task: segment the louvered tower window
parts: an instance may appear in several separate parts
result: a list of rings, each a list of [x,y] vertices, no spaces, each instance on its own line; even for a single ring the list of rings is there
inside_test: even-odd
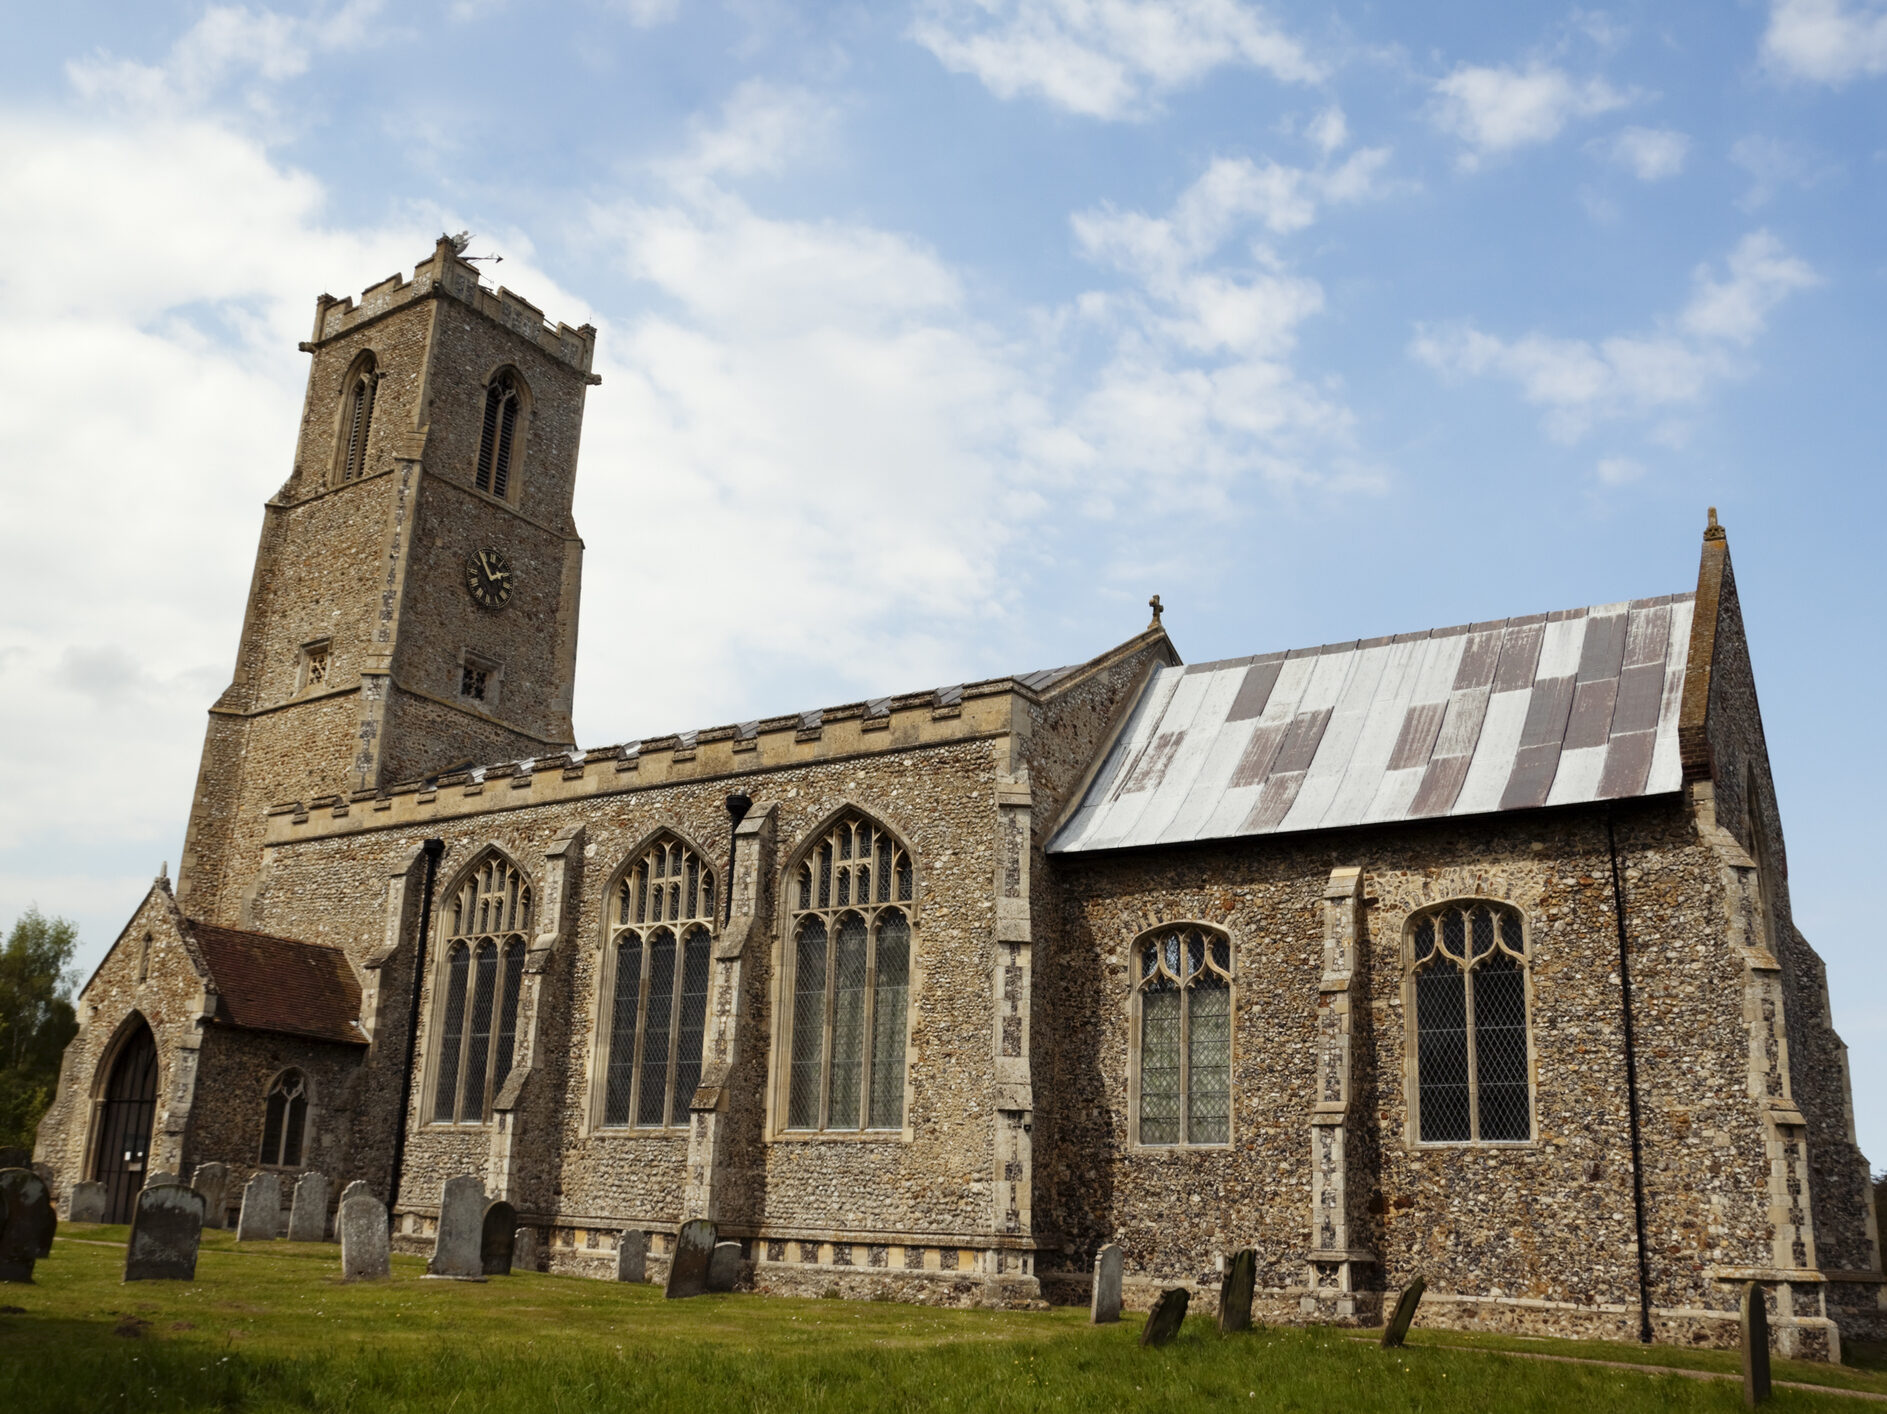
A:
[[[1452,902],[1416,915],[1410,925],[1417,1076],[1417,1130],[1422,1143],[1526,1142],[1532,1138],[1531,1086],[1525,933],[1519,911],[1498,902]]]
[[[653,842],[624,873],[612,897],[607,987],[611,1002],[607,1020],[602,1123],[607,1127],[661,1128],[686,1126],[701,1071],[716,905],[715,875],[692,848],[666,833]]]
[[[909,852],[881,826],[860,814],[847,814],[821,838],[799,863],[792,882],[790,1053],[787,1066],[786,1125],[791,1130],[902,1129],[915,878]]]
[[[446,937],[442,994],[439,1001],[439,1043],[432,1118],[435,1123],[483,1124],[513,1065],[520,991],[531,918],[531,890],[518,870],[500,855],[490,854],[459,885],[445,911]]]
[[[373,359],[369,354],[349,377],[344,397],[342,441],[340,452],[338,480],[343,484],[364,476],[375,398],[379,377]]]
[[[506,371],[493,380],[487,388],[475,478],[476,487],[502,499],[508,498],[515,459],[517,428],[522,401],[521,384],[514,373]]]
[[[1221,933],[1193,925],[1162,928],[1135,944],[1138,1032],[1137,1134],[1142,1145],[1218,1145],[1230,1142],[1230,1092],[1232,963],[1230,941]]]

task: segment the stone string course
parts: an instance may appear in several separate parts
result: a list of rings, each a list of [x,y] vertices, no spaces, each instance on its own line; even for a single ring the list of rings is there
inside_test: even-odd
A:
[[[1047,846],[1156,667],[1179,662],[1159,624],[1086,665],[1030,680],[998,679],[578,752],[569,727],[581,547],[569,512],[592,338],[489,290],[443,245],[413,276],[319,308],[302,440],[291,477],[269,504],[235,677],[212,713],[178,890],[160,880],[81,994],[80,1025],[36,1149],[61,1191],[100,1172],[93,1111],[124,1038],[148,1022],[161,1057],[151,1169],[228,1163],[232,1196],[257,1172],[266,1088],[289,1065],[307,1076],[312,1113],[301,1168],[387,1197],[396,1250],[430,1251],[444,1183],[469,1173],[536,1238],[548,1270],[614,1280],[622,1231],[650,1233],[646,1278],[664,1281],[679,1225],[704,1216],[741,1249],[743,1281],[764,1292],[994,1305],[1087,1301],[1096,1249],[1119,1244],[1129,1307],[1179,1286],[1211,1312],[1231,1253],[1257,1250],[1256,1319],[1375,1324],[1387,1294],[1425,1275],[1424,1320],[1487,1330],[1632,1338],[1640,1303],[1612,845],[1630,942],[1652,1329],[1661,1342],[1733,1344],[1738,1282],[1756,1277],[1778,1296],[1777,1341],[1799,1354],[1836,1356],[1841,1335],[1887,1337],[1887,1296],[1824,966],[1791,922],[1784,843],[1726,545],[1706,540],[1685,709],[1685,793],[1593,806],[1063,858]],[[916,868],[904,1126],[859,1136],[781,1131],[782,966],[796,861],[842,810],[862,811],[906,845]],[[1510,1146],[1424,1146],[1412,1136],[1408,919],[1418,908],[1463,896],[1504,900],[1526,918],[1535,1138]],[[716,872],[717,925],[702,1083],[685,1122],[666,1130],[602,1129],[596,1059],[613,887],[659,831],[682,837]],[[1182,921],[1222,929],[1234,948],[1231,1142],[1194,1149],[1132,1142],[1133,944],[1150,929]],[[449,896],[491,850],[523,872],[535,899],[512,1073],[481,1124],[431,1123]],[[221,1025],[185,916],[341,948],[361,980],[364,1048]],[[532,390],[512,501],[471,487],[484,386],[505,365]],[[343,378],[368,350],[382,375],[364,478],[341,487],[331,480]],[[504,612],[476,610],[463,589],[466,551],[501,546],[518,575]],[[487,704],[457,696],[465,652],[503,665]],[[329,641],[329,683],[305,692],[297,678],[304,643]],[[443,841],[425,939],[425,840]],[[1314,1183],[1313,1142],[1335,1130],[1342,1146]],[[754,805],[733,839],[724,801],[736,790]]]

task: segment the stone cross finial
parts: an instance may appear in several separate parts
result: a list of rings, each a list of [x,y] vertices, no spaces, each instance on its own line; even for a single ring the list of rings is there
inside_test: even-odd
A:
[[[1716,507],[1709,507],[1708,512],[1708,521],[1704,536],[1705,541],[1726,540],[1726,530],[1719,524]]]
[[[1160,596],[1156,593],[1150,598],[1148,602],[1152,612],[1150,627],[1155,627],[1160,625],[1163,612],[1163,607]]]

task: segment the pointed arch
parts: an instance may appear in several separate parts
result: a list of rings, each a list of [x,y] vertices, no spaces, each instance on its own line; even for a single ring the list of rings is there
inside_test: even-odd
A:
[[[478,1125],[487,1121],[492,1103],[509,1074],[514,1059],[518,1007],[536,900],[535,889],[526,871],[502,848],[490,843],[457,872],[437,905],[439,917],[434,969],[429,1119],[434,1124]]]
[[[592,1123],[602,1128],[669,1129],[686,1127],[701,1071],[714,937],[717,932],[722,883],[709,855],[675,826],[663,825],[645,837],[610,876],[602,898],[603,939],[593,1051]]]
[[[367,350],[360,353],[349,367],[340,387],[332,481],[336,487],[360,479],[368,472],[374,409],[381,375],[374,352]]]
[[[486,383],[482,403],[479,444],[474,470],[474,484],[479,490],[506,501],[515,500],[524,440],[532,405],[530,388],[515,365],[505,364],[494,370]]]
[[[1530,940],[1524,913],[1505,900],[1468,896],[1444,900],[1412,912],[1405,925],[1405,1015],[1413,1032],[1407,1045],[1413,1138],[1422,1144],[1471,1144],[1526,1143],[1533,1139],[1533,1072],[1530,1039]]]
[[[779,966],[779,1014],[783,1017],[776,1040],[776,1110],[781,1131],[902,1130],[904,1123],[914,926],[921,890],[914,854],[905,839],[875,815],[850,802],[829,815],[790,855],[781,882],[786,917]]]
[[[1202,922],[1180,921],[1158,925],[1137,937],[1132,948],[1133,1019],[1130,1076],[1135,1143],[1146,1146],[1222,1146],[1231,1143],[1230,1086],[1235,975],[1233,942],[1223,928]]]
[[[106,1221],[127,1223],[147,1173],[161,1068],[154,1030],[141,1012],[134,1009],[121,1021],[93,1073],[94,1117],[90,1174],[106,1187]]]
[[[264,1090],[263,1121],[258,1162],[265,1167],[299,1168],[303,1161],[314,1101],[312,1080],[303,1068],[291,1066],[277,1072]]]

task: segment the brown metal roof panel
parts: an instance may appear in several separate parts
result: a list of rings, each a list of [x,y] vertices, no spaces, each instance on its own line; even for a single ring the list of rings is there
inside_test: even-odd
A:
[[[1302,772],[1275,774],[1268,779],[1244,824],[1243,833],[1274,833],[1294,802],[1303,779]]]
[[[1332,707],[1321,707],[1298,713],[1285,737],[1272,768],[1273,775],[1302,773],[1309,768],[1332,715]]]
[[[1656,732],[1647,730],[1615,735],[1611,739],[1597,791],[1598,798],[1611,799],[1633,797],[1643,793],[1649,774],[1655,746]]]
[[[1283,666],[1282,659],[1274,659],[1268,662],[1255,662],[1246,670],[1243,680],[1227,714],[1227,721],[1240,721],[1261,717]]]
[[[1608,678],[1577,683],[1574,693],[1571,712],[1564,738],[1564,747],[1569,750],[1602,746],[1611,734],[1613,713],[1618,687],[1617,678]]]
[[[1470,635],[1452,686],[1457,690],[1480,687],[1485,688],[1492,685],[1504,635],[1504,629],[1499,627],[1489,630],[1478,627]]]
[[[1506,692],[1526,689],[1533,682],[1545,629],[1543,616],[1537,616],[1533,622],[1511,622],[1503,634],[1500,658],[1493,684],[1493,692]]]
[[[1623,663],[1624,668],[1654,663],[1661,664],[1666,657],[1670,608],[1665,604],[1640,607],[1635,605],[1631,614]]]
[[[1535,682],[1519,744],[1520,749],[1551,744],[1557,747],[1563,743],[1575,685],[1572,677],[1562,677]]]
[[[1588,618],[1577,677],[1581,683],[1617,676],[1623,659],[1628,617],[1624,612],[1601,614],[1595,613]]]
[[[1490,694],[1486,687],[1452,692],[1431,754],[1433,758],[1471,757],[1476,747]]]
[[[1513,768],[1499,806],[1504,811],[1545,805],[1557,767],[1561,748],[1558,740],[1541,744],[1521,747],[1516,754]]]
[[[1247,723],[1228,723],[1225,716],[1245,677],[1245,669],[1235,667],[1209,677],[1189,730],[1167,769],[1164,780],[1151,799],[1135,829],[1137,839],[1156,840],[1167,837],[1176,821],[1183,821],[1186,829],[1195,830],[1223,794],[1226,776],[1252,727]]]
[[[1417,818],[1444,815],[1451,809],[1468,772],[1471,759],[1465,755],[1432,760],[1425,771],[1420,785],[1408,808],[1408,816]]]
[[[1325,823],[1332,803],[1341,787],[1367,720],[1381,688],[1392,655],[1386,647],[1356,650],[1350,657],[1350,667],[1292,809],[1281,827],[1288,830],[1313,829]]]
[[[1666,665],[1662,661],[1626,667],[1621,674],[1611,728],[1612,736],[1653,730],[1657,727],[1664,693]]]

